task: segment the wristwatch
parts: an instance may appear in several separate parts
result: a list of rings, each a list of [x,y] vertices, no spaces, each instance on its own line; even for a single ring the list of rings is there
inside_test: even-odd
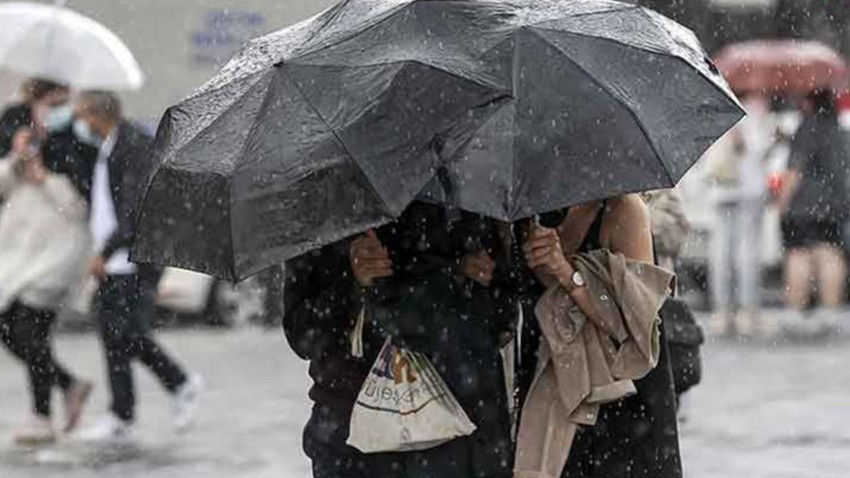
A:
[[[586,286],[586,282],[583,276],[580,272],[576,270],[571,277],[571,281],[574,288],[582,288]]]
[[[562,285],[568,294],[570,294],[577,289],[582,288],[586,286],[586,282],[583,275],[577,270],[573,270],[568,283]]]

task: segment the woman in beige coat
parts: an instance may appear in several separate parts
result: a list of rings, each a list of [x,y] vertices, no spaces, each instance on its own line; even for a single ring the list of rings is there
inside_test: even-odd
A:
[[[586,278],[578,274],[574,254],[607,251],[621,255],[632,262],[653,264],[654,260],[650,219],[646,206],[638,195],[627,196],[586,204],[543,216],[539,225],[531,226],[526,234],[523,250],[533,285],[524,288],[522,369],[520,394],[523,398],[531,386],[530,379],[537,368],[537,353],[541,339],[535,308],[544,292],[555,287],[562,288],[592,324],[604,330],[606,324],[599,311],[604,307],[588,290]],[[595,424],[580,427],[570,447],[568,460],[561,477],[576,478],[678,478],[682,476],[677,429],[675,402],[670,364],[662,327],[657,366],[644,378],[634,382],[636,393],[626,398],[601,406],[597,417],[592,417]]]

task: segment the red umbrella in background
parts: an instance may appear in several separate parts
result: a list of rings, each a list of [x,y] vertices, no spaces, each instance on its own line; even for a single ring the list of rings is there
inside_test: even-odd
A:
[[[798,94],[804,95],[818,89],[826,89],[844,90],[850,83],[850,69],[842,56],[827,45],[814,41],[788,40],[758,40],[729,45],[720,51],[715,60],[717,66],[735,91],[740,93],[751,92]]]

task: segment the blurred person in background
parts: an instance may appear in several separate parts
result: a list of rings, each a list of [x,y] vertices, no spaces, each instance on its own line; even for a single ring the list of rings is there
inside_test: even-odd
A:
[[[13,438],[18,444],[37,444],[53,442],[56,436],[51,420],[51,393],[54,385],[63,391],[66,413],[65,432],[70,432],[76,427],[92,387],[90,383],[76,378],[54,359],[50,342],[51,328],[57,317],[57,311],[82,275],[89,246],[86,203],[67,178],[49,171],[44,165],[32,132],[25,128],[14,135],[11,156],[0,162],[0,195],[5,200],[0,215],[0,338],[6,347],[28,367],[34,414]]]
[[[770,104],[767,98],[756,94],[747,94],[742,99],[748,116],[709,151],[707,158],[709,173],[714,183],[717,216],[716,227],[712,235],[710,279],[714,315],[711,324],[712,333],[721,336],[735,333],[746,335],[754,333],[758,324],[761,304],[760,289],[760,249],[762,221],[768,196],[768,176],[766,160],[771,148],[772,135],[769,120]]]
[[[24,127],[31,128],[36,141],[41,144],[42,155],[45,166],[52,171],[67,176],[84,198],[88,197],[91,168],[97,155],[97,149],[79,140],[72,130],[73,110],[71,103],[71,90],[66,86],[46,79],[31,79],[23,84],[23,102],[6,110],[0,120],[0,157],[11,147],[10,140],[17,130]]]
[[[676,263],[687,241],[691,226],[685,212],[681,195],[677,189],[666,189],[646,192],[641,195],[649,210],[654,249],[657,264],[675,273]]]
[[[202,380],[198,375],[188,375],[152,338],[151,323],[155,308],[154,296],[160,272],[152,266],[132,264],[129,260],[129,249],[133,242],[136,208],[143,190],[152,139],[139,128],[124,119],[120,102],[113,93],[102,91],[88,91],[80,94],[77,101],[74,128],[78,137],[98,147],[99,152],[90,181],[90,230],[93,238],[95,255],[90,264],[90,273],[100,284],[95,300],[100,331],[105,349],[112,397],[111,412],[92,427],[81,432],[80,438],[86,441],[106,441],[125,438],[131,433],[135,417],[135,397],[131,361],[138,359],[153,372],[174,400],[174,426],[180,432],[190,426],[200,399]]]
[[[823,90],[811,93],[807,100],[806,116],[792,142],[788,169],[782,190],[777,201],[782,215],[783,240],[786,250],[785,277],[787,306],[802,312],[813,305],[813,291],[817,289],[820,307],[829,310],[839,309],[844,304],[847,273],[847,264],[842,248],[842,234],[848,215],[848,194],[847,187],[849,147],[839,124],[835,98],[831,91]],[[812,318],[824,318],[819,313]]]

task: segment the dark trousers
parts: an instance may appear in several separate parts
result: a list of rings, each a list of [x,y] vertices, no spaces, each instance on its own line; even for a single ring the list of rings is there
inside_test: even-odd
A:
[[[64,390],[69,389],[75,382],[74,378],[54,360],[50,340],[51,328],[57,316],[53,311],[38,310],[16,302],[4,313],[0,315],[0,339],[9,350],[26,365],[28,369],[34,412],[43,417],[50,417],[51,392],[54,385]]]
[[[133,359],[138,359],[153,372],[167,390],[173,394],[186,380],[186,375],[152,338],[150,323],[155,310],[154,294],[155,288],[155,279],[146,280],[137,275],[108,276],[101,284],[96,299],[99,327],[106,354],[106,359],[112,396],[111,410],[120,419],[130,421],[134,420],[135,396],[131,363]]]

